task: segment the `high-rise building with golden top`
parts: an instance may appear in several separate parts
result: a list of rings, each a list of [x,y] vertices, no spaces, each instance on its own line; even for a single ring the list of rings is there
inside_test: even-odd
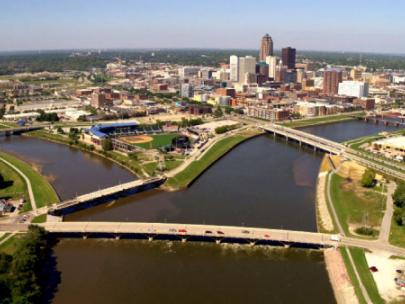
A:
[[[273,56],[273,41],[270,35],[268,34],[267,34],[262,38],[261,42],[260,53],[260,61],[265,61],[267,56]]]

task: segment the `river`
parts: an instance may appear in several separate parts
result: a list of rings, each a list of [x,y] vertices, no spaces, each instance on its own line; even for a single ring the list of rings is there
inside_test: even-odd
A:
[[[149,303],[228,303],[298,303],[302,302],[323,303],[333,303],[334,299],[321,254],[308,251],[258,249],[249,249],[236,246],[221,247],[210,244],[190,244],[134,241],[62,240],[53,248],[61,281],[55,294],[54,303],[126,303],[130,302]],[[322,154],[281,139],[275,139],[270,136],[259,136],[237,147],[208,170],[187,190],[171,193],[154,190],[70,215],[66,220],[107,221],[130,221],[200,223],[255,226],[315,231],[315,184]],[[61,198],[67,198],[94,190],[99,186],[109,186],[134,177],[116,165],[92,155],[63,146],[31,138],[13,137],[9,139],[0,139],[1,148],[36,164],[44,174],[51,177],[51,181]],[[393,128],[355,121],[305,128],[306,131],[340,141],[376,133]]]

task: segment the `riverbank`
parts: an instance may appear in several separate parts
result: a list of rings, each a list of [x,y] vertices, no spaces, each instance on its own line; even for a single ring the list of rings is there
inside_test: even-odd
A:
[[[73,144],[69,139],[65,137],[40,130],[27,133],[24,133],[24,136],[28,136],[56,143],[65,145],[85,152],[93,154],[111,161],[125,169],[129,171],[136,176],[141,178],[146,176],[142,169],[138,164],[137,161],[128,157],[125,157],[118,153],[113,151],[104,152],[102,153],[96,150],[90,145],[83,143]]]
[[[357,113],[341,114],[324,116],[311,118],[306,118],[282,123],[284,126],[292,128],[301,128],[310,126],[314,126],[326,124],[331,124],[333,123],[347,121],[357,119],[353,116],[360,116],[365,114],[362,112],[355,112]]]
[[[31,165],[27,163],[12,155],[0,151],[0,161],[6,165],[10,164],[20,171],[28,179],[30,183],[32,188],[32,192],[35,202],[31,202],[28,195],[25,199],[29,202],[29,204],[25,204],[22,210],[27,211],[33,210],[31,204],[35,203],[37,208],[38,208],[53,204],[59,202],[59,197],[54,189],[45,177],[41,175],[41,173],[34,170]],[[24,181],[25,188],[28,194],[29,189],[26,181]],[[8,180],[7,175],[4,179]],[[12,167],[11,169],[15,171]]]
[[[169,178],[163,186],[164,189],[170,191],[175,191],[183,189],[191,185],[194,181],[217,161],[223,157],[238,145],[247,140],[260,135],[264,133],[258,130],[246,131],[240,132],[220,140],[207,150],[200,159],[192,161],[186,168],[178,173],[174,176]]]

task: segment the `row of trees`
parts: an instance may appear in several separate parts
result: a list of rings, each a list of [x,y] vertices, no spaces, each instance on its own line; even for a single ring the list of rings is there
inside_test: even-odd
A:
[[[17,243],[16,252],[12,255],[4,253],[0,253],[0,302],[5,304],[8,303],[44,303],[43,299],[45,288],[44,282],[46,278],[45,264],[51,248],[47,234],[42,228],[35,226],[31,226],[27,234],[20,238]]]
[[[405,224],[405,182],[400,182],[402,183],[399,183],[396,190],[393,195],[393,197],[394,203],[396,207],[394,213],[394,219],[396,223],[400,226],[404,226]]]

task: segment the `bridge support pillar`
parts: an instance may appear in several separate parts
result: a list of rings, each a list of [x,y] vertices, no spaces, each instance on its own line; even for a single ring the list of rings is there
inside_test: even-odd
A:
[[[290,245],[288,244],[284,244],[284,248],[290,248]]]
[[[314,152],[318,151],[317,150],[317,147],[315,145],[313,148]]]
[[[86,240],[88,237],[85,233],[82,237],[82,239]]]
[[[115,240],[120,240],[120,236],[118,235],[116,235],[115,238]]]
[[[187,242],[187,238],[182,238],[181,241],[182,243],[186,243]]]
[[[150,241],[150,242],[154,240],[154,239],[151,235],[149,238],[148,236],[148,241]]]
[[[249,245],[250,246],[252,247],[255,246],[256,243],[254,242],[250,242]]]
[[[216,244],[221,244],[221,240],[218,239],[216,240],[215,241]]]

